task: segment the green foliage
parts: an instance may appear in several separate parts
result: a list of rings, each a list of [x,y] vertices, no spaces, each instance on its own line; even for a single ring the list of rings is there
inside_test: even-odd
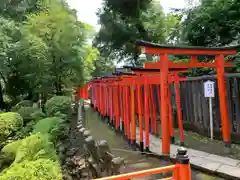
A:
[[[8,99],[3,99],[4,92],[9,96],[12,102],[10,104],[23,99],[29,99],[37,101],[40,93],[43,99],[47,99],[48,97],[56,94],[63,95],[63,89],[81,85],[85,79],[84,74],[87,80],[91,78],[91,73],[94,69],[93,61],[95,60],[94,49],[87,45],[87,40],[93,33],[93,28],[77,20],[76,11],[70,9],[65,0],[61,1],[57,0],[18,0],[14,3],[4,0],[0,2],[0,63],[0,109],[5,109],[4,101],[8,101]],[[14,111],[19,110],[14,108]]]
[[[58,160],[53,144],[49,141],[49,139],[48,135],[39,133],[35,134],[34,134],[25,138],[21,141],[21,145],[19,146],[17,151],[16,153],[16,157],[14,163],[18,163],[22,162],[26,160],[30,161],[40,159],[38,158],[43,158],[50,159],[56,161]]]
[[[140,0],[142,1],[136,0],[130,0],[132,1],[126,0],[119,1],[117,0],[104,0],[105,6],[106,6],[118,13],[122,15],[124,17],[138,17],[142,10],[145,10],[152,0]]]
[[[14,141],[6,145],[2,148],[1,152],[5,153],[7,157],[13,161],[15,160],[18,149],[22,142],[22,140],[16,140],[18,141]]]
[[[60,112],[65,114],[69,114],[71,110],[71,99],[69,97],[63,96],[57,96],[53,97],[46,102],[45,106],[45,110],[47,114],[47,115],[51,116],[49,115],[54,115],[55,113]]]
[[[135,45],[135,41],[139,39],[161,43],[166,42],[166,38],[170,31],[164,27],[170,27],[168,21],[169,20],[168,16],[165,16],[161,7],[161,6],[153,1],[142,1],[135,4],[132,2],[127,2],[133,5],[130,7],[124,3],[126,1],[106,0],[102,9],[98,13],[101,28],[95,38],[94,45],[99,49],[100,53],[103,57],[109,57],[115,59],[119,61],[123,61],[123,59],[128,58],[127,62],[133,65],[141,65],[138,60],[140,53],[139,49],[137,49]],[[126,9],[129,12],[132,8],[136,10],[130,13],[126,13]],[[147,56],[148,60],[152,60],[151,56]]]
[[[35,161],[24,161],[24,162],[12,165],[9,169],[1,174],[0,177],[1,180],[8,180],[12,179],[23,180],[37,180],[41,179],[48,180],[62,180],[61,169],[59,163],[57,162],[52,161],[48,159],[39,159]]]
[[[26,138],[24,137],[29,136],[32,131],[35,124],[36,124],[36,120],[32,120],[32,121],[26,123],[26,125],[15,133],[14,137],[10,138],[16,140]]]
[[[84,58],[88,55],[84,52],[86,43],[86,39],[85,25],[77,21],[75,16],[71,14],[65,9],[61,7],[56,7],[49,12],[42,12],[37,14],[33,14],[29,16],[27,21],[22,28],[22,31],[29,45],[29,49],[25,49],[25,53],[30,54],[32,62],[35,59],[40,59],[41,64],[42,68],[39,69],[39,79],[35,80],[35,86],[40,87],[39,91],[44,91],[40,85],[44,85],[44,87],[48,87],[48,90],[56,90],[57,95],[62,93],[62,88],[71,84],[69,83],[76,83],[71,80],[77,80],[76,77],[81,80],[83,70]],[[34,71],[33,74],[29,77],[32,81],[32,78],[37,79]],[[28,67],[24,66],[25,70],[29,71]],[[30,46],[35,47],[33,50]],[[35,63],[29,65],[35,65]],[[81,84],[81,81],[77,82]],[[34,43],[34,46],[31,45]],[[41,44],[41,47],[38,46]]]
[[[44,134],[48,134],[48,133],[50,134],[53,128],[54,128],[60,124],[62,120],[60,118],[56,117],[50,117],[46,118],[39,120],[36,124],[33,129],[33,133],[35,133],[39,132]]]
[[[227,45],[235,43],[239,40],[239,28],[240,22],[238,18],[240,13],[236,10],[240,8],[240,2],[237,0],[218,0],[212,1],[202,0],[199,5],[185,12],[186,17],[182,25],[183,39],[190,44],[194,45],[209,46],[216,46]]]
[[[20,108],[25,107],[32,107],[33,103],[33,102],[29,100],[26,100],[22,101],[18,103],[13,107],[12,106],[12,111],[15,112],[17,112]]]
[[[40,133],[49,135],[50,140],[56,145],[57,144],[59,140],[64,139],[66,136],[66,134],[64,134],[69,132],[66,129],[66,121],[63,119],[58,118],[60,117],[50,117],[38,121],[36,125],[35,125],[33,129],[33,133],[37,133],[40,132]]]
[[[9,112],[5,113],[1,113],[0,116],[0,134],[1,140],[4,140],[14,132],[22,128],[23,124],[23,120],[20,114],[12,112]]]
[[[30,122],[28,121],[33,120],[32,114],[36,112],[37,111],[39,110],[37,108],[29,107],[22,107],[17,111],[23,118],[24,122]]]
[[[46,116],[41,110],[38,110],[34,111],[34,112],[30,114],[31,118],[35,120],[39,120],[45,118]]]

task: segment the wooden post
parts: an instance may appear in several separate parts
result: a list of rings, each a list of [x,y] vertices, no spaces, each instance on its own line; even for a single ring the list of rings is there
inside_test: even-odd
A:
[[[173,144],[175,143],[174,132],[174,125],[172,111],[171,95],[171,89],[168,85],[168,113],[169,125],[170,135],[171,143]]]
[[[222,55],[218,55],[216,56],[217,66],[217,72],[218,88],[220,107],[221,119],[222,125],[222,129],[223,139],[225,143],[226,147],[230,147],[230,122],[228,114],[228,109],[226,95],[226,87],[224,75],[224,56]]]
[[[128,109],[127,96],[127,91],[126,86],[123,86],[124,98],[123,110],[124,114],[124,133],[125,137],[129,138],[128,137],[127,130],[128,132],[127,127],[127,115],[128,117],[127,113],[128,115],[127,107]]]
[[[143,114],[142,103],[143,105],[142,99],[141,86],[139,83],[137,86],[137,93],[138,109],[139,124],[140,138],[140,150],[142,153],[144,149],[143,136]]]
[[[118,85],[115,85],[116,92],[115,90],[116,96],[116,127],[118,131],[120,128],[120,101],[121,103],[120,98],[120,89]]]
[[[180,145],[183,146],[184,146],[184,132],[183,128],[182,115],[181,105],[180,98],[180,83],[177,79],[175,82],[175,91],[177,111],[178,120],[178,124],[180,136]],[[175,76],[176,78],[176,75]]]
[[[132,83],[134,84],[129,87],[131,88],[131,142],[134,147],[136,144],[136,121],[135,106],[135,92],[134,94],[135,89],[135,85],[134,85],[136,83]]]
[[[144,77],[145,80],[144,85],[144,112],[145,110],[144,114],[145,128],[144,127],[145,131],[145,141],[146,149],[145,147],[146,152],[149,152],[149,144],[150,146],[149,139],[149,99],[148,101],[149,95],[149,90],[146,78]]]
[[[166,104],[168,96],[168,54],[166,53],[162,53],[164,54],[160,54],[161,69],[160,73],[161,83],[161,117],[162,135],[162,154],[165,156],[169,156],[170,152],[170,137],[169,126],[168,113],[168,107]]]
[[[152,97],[153,99],[152,92],[152,85],[150,84],[148,85],[149,91],[149,99],[148,97],[149,103],[149,111],[150,117],[149,115],[150,119],[150,125],[149,123],[150,129],[150,133],[153,133],[154,135],[155,131],[154,121],[153,114],[153,101]]]
[[[130,88],[127,84],[126,89],[127,87],[127,106],[125,107],[129,107],[125,110],[127,110],[127,128],[128,142],[130,146],[131,143],[131,128],[130,130],[131,126],[130,128],[131,118],[131,93]]]

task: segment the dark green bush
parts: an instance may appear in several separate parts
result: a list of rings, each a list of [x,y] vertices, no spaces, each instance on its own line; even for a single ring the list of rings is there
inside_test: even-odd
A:
[[[33,130],[33,128],[38,121],[39,120],[44,118],[45,116],[45,115],[42,111],[38,109],[38,110],[34,112],[29,115],[28,114],[25,110],[26,113],[25,118],[25,123],[24,127],[20,129],[20,130],[15,133],[14,137],[11,138],[14,140],[23,139],[25,137],[30,135],[30,134]],[[28,121],[26,122],[26,118]]]
[[[33,129],[33,133],[37,133],[39,132],[43,134],[48,134],[50,138],[50,139],[56,146],[56,143],[60,140],[65,138],[68,131],[65,131],[65,127],[66,129],[67,127],[65,123],[65,120],[61,119],[58,117],[50,117],[38,121],[36,125],[35,125]]]
[[[15,135],[11,138],[14,140],[22,139],[25,138],[25,137],[30,135],[30,134],[33,130],[34,125],[36,124],[36,120],[31,120],[33,121],[28,122],[25,126],[15,133]]]
[[[69,97],[65,96],[56,96],[54,97],[53,97],[46,102],[45,107],[45,108],[47,115],[52,116],[56,113],[59,112],[65,114],[69,114],[71,111],[71,99]]]
[[[33,102],[29,100],[24,100],[18,103],[17,103],[14,107],[13,106],[11,111],[16,112],[17,111],[22,107],[32,107],[33,106]]]
[[[39,110],[37,108],[29,107],[22,107],[17,111],[23,118],[24,122],[28,122],[32,120],[33,120],[32,114],[36,112],[37,111]]]
[[[39,120],[44,118],[47,116],[39,109],[37,110],[30,115],[32,118],[32,119],[37,120]]]
[[[1,180],[62,180],[61,168],[58,162],[49,160],[50,159],[39,159],[35,161],[25,161],[21,163],[13,165],[1,174],[0,177]]]
[[[0,116],[0,133],[1,141],[3,141],[13,133],[17,131],[22,128],[23,124],[23,120],[20,114],[13,112],[8,112],[6,113],[1,113]]]

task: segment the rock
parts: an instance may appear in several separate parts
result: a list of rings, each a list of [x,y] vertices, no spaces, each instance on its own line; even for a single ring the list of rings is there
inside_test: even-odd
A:
[[[77,129],[81,130],[79,129],[83,128],[83,125],[79,123],[77,126]]]
[[[120,173],[120,169],[121,167],[124,163],[124,159],[119,157],[115,157],[117,158],[113,158],[112,163],[113,168],[113,172],[115,175]]]
[[[66,152],[66,156],[72,156],[76,153],[77,149],[76,148],[72,148],[70,149]]]
[[[84,133],[86,129],[85,128],[81,128],[79,131],[80,135],[83,136],[83,132]]]
[[[58,151],[61,153],[65,153],[66,152],[66,148],[62,145],[60,147],[59,145]]]
[[[90,136],[90,131],[87,130],[83,133],[83,137],[86,138]]]
[[[90,153],[90,154],[94,160],[95,163],[99,163],[100,161],[100,156],[98,150],[98,149],[92,136],[90,136],[86,138],[85,141],[87,149]]]
[[[63,174],[63,180],[73,180],[73,179],[70,174],[66,171],[65,171],[61,174]]]

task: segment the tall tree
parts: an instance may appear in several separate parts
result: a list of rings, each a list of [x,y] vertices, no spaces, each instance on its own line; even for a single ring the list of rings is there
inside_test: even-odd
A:
[[[101,26],[100,30],[96,37],[95,42],[96,47],[99,48],[100,52],[109,54],[109,56],[115,59],[122,60],[127,57],[134,65],[138,65],[138,58],[140,54],[140,50],[136,48],[135,43],[136,39],[140,39],[157,42],[165,42],[166,37],[165,28],[165,17],[160,4],[151,3],[152,1],[144,0],[146,1],[135,1],[137,2],[129,1],[127,2],[123,1],[109,0],[105,0],[103,6],[103,7],[98,14]],[[151,60],[151,56],[147,58]]]

